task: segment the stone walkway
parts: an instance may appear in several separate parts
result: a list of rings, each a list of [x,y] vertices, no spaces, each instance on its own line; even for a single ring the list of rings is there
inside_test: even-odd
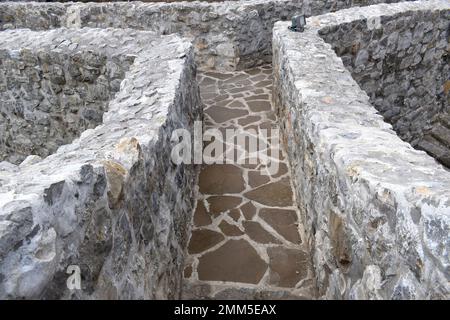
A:
[[[267,167],[260,161],[241,164],[217,164],[205,165],[200,173],[199,184],[199,192],[184,274],[184,283],[183,298],[188,299],[214,298],[219,299],[287,299],[312,298],[314,294],[313,274],[307,247],[303,240],[303,233],[299,215],[292,190],[289,167],[283,151],[276,157],[277,153],[268,151],[271,156],[279,159],[279,171],[270,175],[265,175]],[[204,73],[199,75],[199,80],[202,98],[205,105],[205,129],[217,128],[225,134],[225,128],[240,128],[246,130],[268,129],[270,137],[274,133],[269,129],[277,127],[276,118],[272,108],[271,97],[272,89],[271,66],[264,66],[254,69],[230,73]],[[239,150],[234,144],[228,143],[226,151]],[[274,150],[273,143],[266,150]]]

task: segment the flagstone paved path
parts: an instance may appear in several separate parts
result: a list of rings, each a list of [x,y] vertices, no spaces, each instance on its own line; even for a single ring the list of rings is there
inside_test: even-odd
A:
[[[250,154],[242,164],[216,164],[204,165],[200,173],[198,196],[184,274],[183,299],[291,299],[310,298],[314,297],[314,284],[309,251],[303,240],[303,230],[292,190],[289,167],[283,151],[276,153],[276,146],[273,142],[267,149],[269,155],[279,160],[279,171],[269,173],[266,166]],[[230,73],[201,73],[199,77],[202,98],[205,105],[205,130],[214,128],[225,134],[226,130],[232,128],[252,131],[255,137],[259,129],[267,129],[270,137],[274,137],[277,124],[271,101],[272,88],[271,65],[248,70]],[[238,152],[243,150],[228,141],[226,152],[236,150],[235,158],[246,154]]]

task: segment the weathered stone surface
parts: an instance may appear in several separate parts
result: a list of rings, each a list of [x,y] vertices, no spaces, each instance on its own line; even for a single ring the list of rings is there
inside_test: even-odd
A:
[[[192,215],[194,190],[198,171],[195,166],[172,166],[170,152],[172,130],[182,128],[193,131],[193,121],[202,117],[192,45],[176,36],[159,37],[152,32],[87,28],[82,30],[69,29],[38,32],[27,30],[8,30],[0,32],[0,95],[11,94],[15,96],[13,100],[2,99],[1,110],[7,113],[9,100],[24,112],[7,117],[9,122],[1,121],[0,132],[3,124],[22,126],[29,120],[37,126],[23,129],[18,144],[28,135],[30,143],[48,143],[51,152],[61,144],[57,151],[47,157],[30,156],[18,166],[0,164],[0,298],[41,298],[99,298],[128,299],[175,298],[179,296],[184,264],[183,254],[187,246],[189,225]],[[68,290],[66,269],[72,265],[79,266],[82,278],[81,290]],[[23,72],[23,77],[13,73],[15,67]],[[62,139],[64,130],[69,131],[68,140]],[[4,89],[5,69],[8,92]],[[30,147],[23,152],[34,152],[38,150]],[[35,98],[38,105],[28,103]],[[96,117],[92,111],[100,112]]]
[[[119,89],[119,85],[129,67],[130,62],[125,59],[107,57],[101,53],[93,52],[88,55],[82,55],[80,51],[64,53],[58,52],[41,53],[24,48],[17,51],[11,51],[6,47],[1,47],[0,52],[2,63],[0,67],[0,78],[3,82],[0,86],[0,99],[2,103],[2,111],[0,115],[0,160],[6,160],[19,165],[30,153],[44,158],[57,150],[59,146],[72,142],[82,132],[101,124],[103,114],[107,109],[109,101]]]
[[[178,33],[193,39],[197,63],[201,68],[225,70],[243,69],[271,61],[271,41],[273,24],[277,21],[290,19],[295,14],[304,13],[309,16],[342,9],[357,5],[365,5],[383,2],[392,2],[397,0],[366,0],[362,1],[332,0],[316,1],[266,0],[246,0],[244,1],[157,3],[147,3],[135,2],[132,7],[127,3],[116,3],[112,4],[76,3],[71,4],[51,3],[40,4],[30,3],[1,3],[0,16],[0,30],[15,28],[27,28],[38,30],[66,27],[75,28],[87,27],[106,28],[110,27],[149,30],[163,34]]]
[[[283,179],[278,182],[270,183],[248,192],[244,195],[249,199],[261,203],[268,206],[290,206],[293,204],[292,191],[289,181],[289,179]]]
[[[271,105],[266,101],[249,101],[248,104],[250,108],[251,111],[255,112],[266,111],[271,110]]]
[[[173,298],[179,296],[184,252],[187,242],[196,174],[192,166],[173,166],[170,160],[170,135],[175,128],[191,128],[193,121],[201,118],[192,49],[201,68],[234,69],[260,64],[271,59],[271,36],[273,22],[300,12],[310,15],[355,5],[375,3],[380,0],[299,2],[295,1],[252,0],[243,2],[154,4],[90,4],[26,3],[0,4],[0,29],[24,28],[38,29],[94,27],[113,27],[117,30],[67,30],[53,33],[51,42],[45,36],[27,31],[12,32],[0,56],[7,72],[0,72],[0,91],[13,87],[14,98],[2,96],[7,114],[0,123],[1,137],[10,161],[22,162],[19,166],[0,161],[0,298],[101,298],[114,299]],[[361,180],[359,163],[342,166],[340,162],[324,168],[314,163],[318,156],[333,161],[345,153],[337,142],[328,150],[326,140],[350,113],[352,120],[370,129],[373,122],[358,117],[368,112],[353,105],[366,101],[357,97],[347,104],[328,93],[319,99],[328,116],[326,124],[317,121],[318,113],[309,103],[298,113],[290,111],[285,131],[292,132],[303,126],[320,137],[314,140],[293,135],[296,156],[307,158],[300,165],[307,169],[305,174],[294,167],[295,179],[306,179],[308,187],[318,182],[327,191],[310,190],[306,197],[318,201],[316,217],[322,223],[320,211],[325,206],[329,234],[320,229],[321,223],[308,224],[308,230],[317,231],[320,253],[315,255],[318,266],[337,267],[326,278],[330,284],[325,295],[329,297],[403,298],[445,298],[444,290],[429,293],[422,283],[443,283],[447,280],[440,270],[448,270],[447,245],[440,242],[448,231],[445,202],[437,204],[436,184],[421,185],[429,170],[425,166],[407,196],[368,184],[354,192],[346,181],[331,181],[327,178],[349,174],[357,185]],[[380,12],[375,8],[374,15],[358,24],[349,34],[362,33],[357,43],[350,43],[351,55],[339,53],[347,66],[355,66],[367,93],[376,86],[378,61],[395,60],[396,73],[401,74],[422,64],[431,66],[447,45],[441,31],[447,28],[448,14],[439,15],[426,11],[416,24],[414,13],[394,24],[384,14],[388,38],[376,31]],[[240,119],[246,128],[268,128],[275,115],[258,109],[257,102],[264,101],[264,110],[271,95],[270,66],[234,74],[211,74],[202,80],[204,100],[212,99],[216,107],[242,111],[249,106],[269,121],[248,124],[250,116]],[[434,96],[440,99],[448,94],[447,85],[435,89],[431,73],[418,75],[424,83],[412,83],[416,91],[399,97],[398,93],[406,84],[400,79],[383,79],[382,95],[388,96],[393,107],[383,115],[395,119],[403,103],[410,107]],[[445,116],[429,122],[419,146],[445,164],[449,162],[446,128],[450,127]],[[80,265],[83,279],[81,292],[70,293],[66,288],[66,265]],[[295,297],[302,294],[292,289],[288,291],[240,290],[241,297]],[[197,298],[239,296],[235,290],[212,290],[205,285],[193,295]],[[176,37],[166,37],[162,40],[150,33],[132,29],[189,35],[194,42],[194,48]],[[396,158],[397,153],[373,162],[383,168],[368,175],[380,177],[391,171],[386,164]],[[361,203],[344,206],[358,195],[374,214],[365,220]],[[230,88],[228,93],[212,93],[219,78]],[[304,93],[307,101],[312,91],[329,82],[332,77],[314,84]],[[403,126],[429,116],[411,112]],[[404,206],[398,199],[417,203],[409,210],[410,220],[404,216]],[[196,264],[185,268],[187,277],[196,277]],[[358,140],[359,132],[344,133],[340,138]],[[11,41],[18,33],[28,34],[26,41]],[[402,249],[385,257],[383,249],[398,247]],[[360,239],[368,240],[355,253],[351,250]],[[383,263],[372,267],[373,260],[360,263],[362,255]],[[240,210],[233,207],[229,213],[235,220]],[[334,106],[346,110],[348,114],[335,114]],[[291,125],[303,117],[309,119],[302,125]],[[396,254],[406,257],[399,268]],[[410,231],[409,224],[418,226],[419,234]],[[365,45],[378,42],[382,51]],[[395,231],[396,239],[389,238],[388,228]],[[383,153],[378,150],[371,150],[370,158]],[[365,28],[375,29],[368,40]],[[261,221],[254,211],[246,216]],[[417,241],[425,242],[425,250],[415,245]],[[267,250],[268,245],[260,245],[257,253]],[[395,274],[388,282],[380,276]],[[213,222],[203,215],[201,224]],[[43,156],[27,156],[30,150]],[[228,116],[219,111],[218,121]],[[277,266],[287,275],[292,270]],[[319,267],[318,278],[323,279],[324,273]],[[392,53],[385,59],[384,47]],[[383,71],[393,66],[388,63],[382,66]],[[205,124],[210,126],[214,122],[207,117]],[[433,214],[438,206],[443,214]],[[433,255],[434,263],[429,263],[428,255]],[[9,73],[11,69],[20,70],[19,74]],[[296,66],[288,70],[307,70]],[[334,194],[342,188],[341,198]],[[322,33],[334,35],[334,29]],[[295,91],[288,97],[295,100]],[[309,286],[310,278],[301,287]],[[19,133],[8,136],[4,132]],[[11,128],[1,127],[6,122]]]
[[[213,106],[209,108],[208,108],[206,112],[214,121],[218,123],[222,123],[228,121],[228,120],[242,117],[246,115],[248,115],[248,111],[244,110],[227,108],[225,107]]]
[[[228,214],[234,221],[238,221],[240,219],[241,215],[240,210],[238,209],[233,209],[231,210],[230,210]]]
[[[437,41],[442,30],[448,28],[449,4],[445,1],[420,1],[415,2],[375,6],[368,10],[357,8],[308,19],[305,33],[294,33],[287,30],[288,23],[276,23],[274,31],[274,96],[290,161],[299,206],[304,210],[307,237],[312,246],[314,266],[320,295],[326,298],[337,299],[359,298],[382,299],[400,298],[413,299],[428,298],[447,299],[450,291],[447,271],[449,258],[444,247],[448,247],[448,231],[450,174],[429,156],[401,140],[377,112],[364,90],[372,93],[370,85],[393,94],[402,92],[404,84],[389,75],[389,64],[404,61],[411,55],[416,55],[414,46],[420,40],[426,43],[435,36]],[[369,56],[367,62],[352,68],[354,74],[365,73],[380,80],[386,71],[386,82],[365,83],[361,89],[347,70],[360,49],[368,50]],[[414,28],[425,21],[430,24],[429,37],[408,40],[409,35],[396,32],[396,28]],[[406,88],[417,85],[429,88],[435,85],[431,77],[428,84],[412,83],[420,74],[415,75],[412,61],[402,62],[413,71]],[[336,46],[334,52],[332,39],[351,39],[350,44]],[[435,51],[427,56],[430,60],[441,45],[437,42],[425,47],[422,54],[435,45]],[[411,49],[397,51],[397,44],[403,47],[410,42]],[[362,36],[357,44],[350,30]],[[385,61],[382,69],[370,61]],[[330,37],[330,44],[324,43],[323,38]],[[372,43],[367,30],[371,30]],[[395,104],[390,100],[389,109]]]
[[[277,172],[273,175],[272,176],[272,177],[277,178],[282,176],[288,173],[288,168],[286,164],[284,163],[279,163],[279,167]],[[281,151],[277,158],[282,159],[284,158],[281,155]]]
[[[267,244],[272,243],[277,244],[281,242],[278,240],[258,223],[259,222],[251,221],[243,221],[242,223],[245,229],[246,234],[253,240],[256,242],[263,244]]]
[[[219,227],[223,233],[227,236],[239,236],[244,234],[244,232],[238,228],[238,227],[227,222],[223,220],[219,225]]]
[[[238,124],[244,126],[255,122],[259,120],[260,118],[260,116],[256,116],[252,115],[253,116],[247,116],[249,117],[242,118],[238,120]]]
[[[287,240],[296,243],[300,243],[301,241],[298,228],[298,220],[296,212],[294,210],[272,209],[266,209],[264,208],[259,211],[259,216],[265,221]]]
[[[267,175],[263,174],[259,171],[249,171],[248,173],[249,185],[254,188],[255,187],[257,187],[270,181],[270,179]]]
[[[206,299],[229,300],[301,300],[310,299],[309,295],[296,294],[290,291],[278,288],[275,290],[267,290],[263,288],[255,287],[242,287],[242,282],[240,287],[228,285],[215,285],[213,290],[210,285],[200,284],[194,283],[186,280],[183,289],[182,299]]]
[[[254,248],[246,240],[230,240],[218,249],[202,256],[199,260],[198,272],[200,280],[221,281],[230,281],[256,284],[259,282],[267,268],[266,264],[259,256]]]
[[[245,183],[243,178],[241,169],[233,165],[223,164],[214,164],[205,167],[202,170],[199,177],[199,191],[204,194],[217,194],[234,193],[238,193],[242,192],[245,188]]]
[[[282,287],[293,287],[301,280],[307,276],[308,268],[308,255],[303,251],[295,249],[290,249],[283,247],[272,247],[268,249],[269,260],[270,258],[269,266],[270,274],[269,272],[270,283]]]
[[[256,207],[252,204],[251,200],[240,207],[241,210],[245,218],[245,219],[250,220],[255,216],[256,212]]]
[[[368,95],[373,105],[393,127],[399,136],[413,146],[426,151],[444,164],[446,159],[450,157],[450,133],[446,134],[445,118],[450,114],[450,95],[445,89],[445,83],[449,81],[450,67],[448,60],[448,15],[442,7],[432,12],[417,11],[410,15],[402,14],[397,15],[391,14],[383,16],[383,25],[372,27],[356,16],[352,18],[352,13],[345,17],[345,22],[327,30],[322,29],[320,35],[336,51],[355,80]],[[343,21],[343,14],[336,14],[337,20]],[[352,51],[356,43],[359,51]],[[427,34],[429,37],[424,36],[425,29]],[[441,152],[435,151],[442,148]],[[357,43],[355,39],[361,39]]]
[[[189,278],[192,274],[192,266],[188,266],[184,269],[183,274],[184,278]]]
[[[217,232],[211,230],[205,229],[198,230],[193,230],[188,249],[189,253],[196,254],[204,251],[214,246],[224,240],[224,236]]]
[[[206,209],[202,200],[197,200],[197,204],[196,209],[194,215],[194,222],[195,226],[199,227],[203,226],[208,225],[212,222],[212,220]]]
[[[237,267],[227,272],[229,281],[221,283],[216,280],[206,280],[199,276],[200,261],[205,254],[212,256],[214,252],[220,249],[223,243],[232,240],[246,240],[255,250],[260,259],[266,262],[269,258],[267,249],[274,246],[283,246],[287,248],[301,250],[308,252],[307,244],[300,241],[290,242],[282,237],[281,232],[288,238],[299,239],[300,229],[297,225],[293,226],[288,214],[292,211],[300,215],[291,198],[289,210],[281,210],[276,205],[269,207],[255,201],[249,201],[244,194],[265,184],[289,181],[287,159],[279,156],[280,168],[280,174],[262,175],[267,171],[265,165],[259,161],[255,161],[255,165],[236,163],[232,165],[238,167],[245,182],[245,190],[238,193],[225,193],[212,196],[204,194],[207,190],[200,191],[198,197],[202,201],[207,200],[212,206],[205,205],[214,212],[214,218],[206,228],[219,232],[225,236],[225,240],[218,245],[199,253],[189,255],[187,266],[192,266],[191,276],[185,278],[187,292],[183,292],[183,297],[195,297],[200,299],[237,298],[261,299],[268,298],[280,299],[314,297],[315,293],[313,275],[310,262],[306,265],[307,277],[297,286],[293,285],[281,290],[277,283],[271,281],[267,270],[256,286],[233,280],[240,278],[231,273],[241,274],[241,268]],[[240,127],[240,119],[246,119],[245,129],[263,127],[277,127],[276,119],[273,115],[271,96],[272,91],[271,82],[271,66],[267,65],[248,70],[217,74],[211,72],[199,74],[199,83],[205,83],[203,79],[207,77],[206,87],[200,85],[200,90],[205,98],[206,110],[211,106],[216,105],[225,101],[227,107],[233,106],[238,109],[247,110],[250,115],[239,119],[231,119],[225,123],[217,123],[213,120],[207,122],[205,128],[211,128]],[[270,110],[259,112],[252,112],[248,103],[250,101],[259,101],[263,99],[270,106]],[[279,229],[283,232],[273,231],[278,227],[277,220],[277,215],[273,215],[273,220],[267,219],[268,223],[260,216],[261,211],[273,209],[280,215]],[[221,261],[237,259],[235,253],[231,250],[226,250],[227,256],[221,257],[213,256]],[[220,170],[214,171],[217,176],[213,180],[214,174],[210,177],[211,183],[222,179]],[[273,198],[269,188],[267,193],[261,191],[261,197]],[[277,146],[271,145],[268,149],[282,151]],[[264,87],[255,87],[258,82],[264,82]],[[204,285],[210,286],[210,290],[201,290]],[[296,237],[289,233],[293,231],[297,233]],[[240,150],[247,149],[243,146],[238,146]],[[221,279],[215,276],[207,279]],[[202,272],[207,272],[206,266]],[[287,267],[286,272],[291,273]]]

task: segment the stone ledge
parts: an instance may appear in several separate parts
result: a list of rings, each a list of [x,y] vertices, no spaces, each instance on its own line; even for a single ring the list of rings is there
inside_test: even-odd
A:
[[[450,263],[448,253],[450,245],[448,235],[450,223],[450,173],[424,152],[415,150],[407,143],[401,140],[370,103],[367,94],[360,88],[332,49],[319,35],[324,28],[363,17],[387,16],[404,12],[428,10],[449,10],[448,2],[443,1],[415,2],[357,8],[308,19],[305,33],[295,33],[288,30],[288,23],[279,22],[275,25],[273,42],[274,54],[275,100],[282,125],[301,208],[305,208],[304,217],[314,253],[314,264],[321,293],[328,298],[401,298],[405,299],[424,298],[447,298],[450,291],[448,284]]]
[[[2,46],[12,50],[18,49],[61,51],[91,50],[108,56],[133,55],[133,61],[117,94],[110,102],[102,124],[81,134],[73,143],[59,147],[57,152],[44,159],[29,157],[19,167],[3,162],[0,167],[0,297],[7,298],[143,298],[173,298],[179,295],[183,264],[183,252],[187,244],[188,228],[193,205],[192,200],[197,173],[195,166],[174,166],[170,159],[172,130],[180,128],[193,129],[193,121],[202,119],[192,44],[176,36],[158,36],[150,32],[128,30],[86,29],[79,30],[57,30],[38,32],[26,30],[1,32]],[[66,268],[70,265],[79,265],[83,278],[82,291],[68,291],[66,284]],[[55,40],[62,36],[66,40],[61,43]]]

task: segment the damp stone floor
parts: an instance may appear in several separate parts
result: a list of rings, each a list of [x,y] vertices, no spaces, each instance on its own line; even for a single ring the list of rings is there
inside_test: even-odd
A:
[[[205,129],[217,129],[225,135],[227,129],[241,129],[254,135],[264,128],[268,133],[265,148],[272,161],[278,161],[278,172],[268,172],[266,163],[251,153],[238,152],[243,149],[223,137],[226,152],[235,151],[234,160],[242,160],[223,164],[214,163],[201,166],[196,207],[192,223],[192,230],[184,272],[182,299],[314,299],[314,279],[309,251],[304,239],[303,227],[292,189],[289,166],[282,146],[278,149],[270,138],[277,127],[276,117],[272,103],[272,67],[268,65],[248,70],[229,73],[204,72],[199,74],[199,84],[205,112]],[[244,162],[241,157],[247,157]]]

